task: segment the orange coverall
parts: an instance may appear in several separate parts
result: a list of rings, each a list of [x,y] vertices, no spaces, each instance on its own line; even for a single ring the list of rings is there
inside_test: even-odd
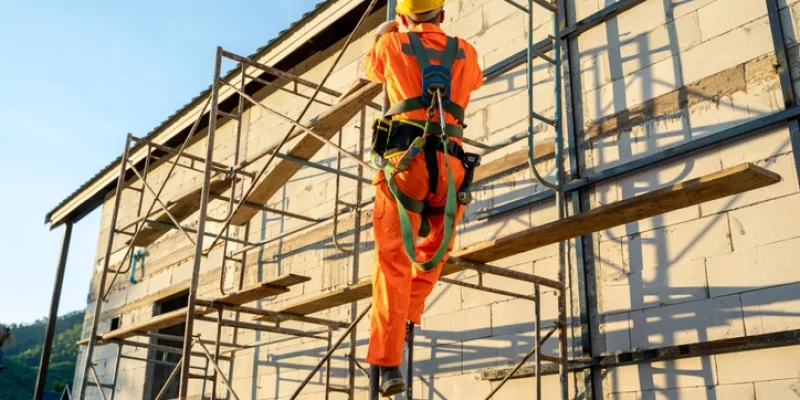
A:
[[[420,325],[425,301],[437,280],[447,256],[433,269],[427,272],[414,267],[405,252],[403,246],[398,207],[386,183],[383,171],[379,171],[372,182],[377,188],[374,212],[375,260],[372,275],[372,305],[370,337],[367,359],[368,364],[388,367],[399,366],[402,362],[406,319]],[[365,68],[367,77],[372,81],[386,83],[388,98],[392,104],[407,98],[417,97],[422,94],[421,70],[410,48],[410,41],[406,33],[393,32],[385,34],[373,45],[366,58]],[[436,193],[429,193],[428,173],[424,154],[417,155],[406,170],[395,175],[396,186],[408,196],[437,207],[445,204],[447,192],[447,173],[442,152],[438,152],[439,178]],[[451,71],[451,100],[466,109],[472,92],[482,85],[483,75],[477,60],[477,51],[468,43],[459,38],[459,52]],[[417,233],[422,219],[421,215],[408,211],[415,237],[417,261],[429,260],[439,247],[444,235],[444,214],[428,215],[431,228],[429,235],[417,243]],[[441,57],[447,41],[447,35],[435,24],[423,23],[411,29],[419,34],[426,49],[438,51]],[[466,172],[462,162],[451,155],[449,162],[457,190],[461,186]],[[394,119],[427,120],[426,110],[419,109],[395,115]],[[464,206],[459,203],[456,218],[456,224],[463,217]],[[454,117],[446,113],[445,122],[451,124],[458,123]],[[401,154],[389,157],[389,162],[396,163]],[[455,234],[448,246],[447,255],[452,251]],[[431,57],[430,64],[439,65],[441,60]],[[451,137],[451,140],[461,144],[461,139]],[[439,122],[438,110],[433,120]]]

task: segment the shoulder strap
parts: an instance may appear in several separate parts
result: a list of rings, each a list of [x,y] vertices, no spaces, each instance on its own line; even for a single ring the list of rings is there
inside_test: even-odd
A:
[[[409,32],[408,35],[413,53],[419,65],[420,69],[424,69],[431,65],[428,58],[427,52],[419,36],[416,32]]]
[[[454,37],[448,36],[448,40],[442,58],[441,65],[449,70],[451,70],[457,56],[458,52],[458,39]]]

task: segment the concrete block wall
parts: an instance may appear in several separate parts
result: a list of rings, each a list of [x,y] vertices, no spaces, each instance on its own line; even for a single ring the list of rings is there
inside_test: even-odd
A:
[[[598,185],[585,193],[592,208],[749,161],[780,174],[784,181],[772,187],[680,210],[592,235],[589,266],[593,273],[590,314],[593,356],[796,329],[800,306],[794,249],[798,241],[798,179],[787,129],[781,125],[749,138]],[[781,110],[783,105],[764,0],[646,0],[640,5],[580,35],[577,41],[580,99],[576,99],[580,175],[595,173]],[[533,304],[439,282],[429,298],[421,327],[416,332],[414,399],[481,399],[498,383],[479,379],[481,369],[513,366],[533,345]],[[607,369],[595,385],[596,399],[783,399],[796,391],[796,368],[784,368],[800,354],[800,347],[740,353]],[[243,280],[246,286],[281,274],[294,273],[313,278],[284,294],[250,304],[274,310],[369,277],[372,266],[371,212],[363,214],[359,266],[332,246],[330,223],[248,254]],[[276,340],[273,344],[238,352],[232,365],[222,362],[240,398],[287,399],[326,350],[326,340],[291,339],[273,333],[238,330],[238,343]],[[172,231],[151,245],[137,285],[118,279],[101,316],[101,332],[108,331],[111,318],[121,314],[123,326],[150,319],[154,308],[145,300],[190,279],[194,248],[179,231]],[[476,184],[475,197],[461,224],[456,249],[554,221],[558,214],[553,202],[538,203],[489,221],[476,221],[475,212],[543,191],[524,164],[510,171],[485,177]],[[471,42],[479,52],[481,67],[489,67],[525,48],[528,18],[502,0],[451,0],[446,2],[446,30]],[[469,137],[491,145],[527,130],[525,66],[520,66],[488,82],[472,96],[467,118]],[[335,176],[305,167],[266,205],[317,218],[335,210]],[[291,126],[257,106],[244,112],[239,160],[250,157],[278,143]],[[221,246],[201,263],[199,298],[219,297],[220,270],[225,269],[227,290],[237,286],[242,267],[223,262]],[[325,85],[341,92],[363,74],[363,58],[372,41],[371,33],[358,36]],[[494,263],[500,267],[558,278],[558,246],[548,246]],[[788,0],[780,4],[794,82],[800,85],[800,2]],[[302,226],[305,222],[262,212],[251,220],[246,240],[258,242]],[[122,360],[116,399],[142,398],[147,369],[140,361]],[[553,113],[553,72],[539,59],[534,64],[534,110],[545,116]],[[554,179],[553,128],[538,123],[535,128],[537,168],[550,179]],[[316,83],[323,78],[344,40],[298,65],[290,71]],[[266,88],[254,96],[266,106],[291,117],[299,115],[306,101],[288,93]],[[224,119],[217,130],[214,160],[231,163],[235,152],[236,123]],[[454,278],[527,294],[534,292],[530,285],[466,271]],[[109,195],[104,206],[89,308],[95,303],[94,293],[105,251],[113,200]],[[178,167],[166,187],[164,198],[174,197],[200,184],[200,173]],[[527,151],[523,140],[483,158],[483,165],[502,166]],[[530,398],[535,383],[532,378],[510,380],[498,398]],[[332,361],[332,385],[345,387],[349,342],[345,342]],[[102,380],[112,377],[115,349],[104,345],[94,353]],[[342,129],[341,147],[355,153],[362,119],[358,115]],[[582,19],[614,2],[608,0],[576,0],[571,18]],[[125,190],[118,221],[129,221],[137,215],[139,193]],[[554,292],[542,291],[543,328],[552,326],[557,316]],[[535,41],[552,32],[550,14],[538,8],[534,20]],[[370,325],[364,321],[357,329],[356,357],[365,360]],[[148,181],[156,190],[170,168],[166,161],[152,164]],[[324,367],[307,387],[302,398],[320,398],[324,389]],[[343,321],[355,317],[350,305],[320,312],[319,316]],[[340,240],[348,249],[352,240],[353,214],[341,217]],[[355,202],[356,183],[342,177],[339,199]],[[337,152],[325,147],[311,160],[335,168]],[[558,398],[558,377],[545,376],[544,398]],[[569,337],[573,356],[580,356],[580,328],[574,325]],[[568,306],[575,325],[579,314],[577,289],[572,287]],[[124,252],[124,236],[116,235],[111,263],[119,262]],[[367,380],[357,371],[356,398],[367,398]],[[197,321],[195,333],[214,338],[215,326]],[[192,380],[191,393],[210,396],[211,386]],[[224,216],[228,205],[217,200],[210,205],[210,215]],[[205,137],[189,145],[190,154],[205,155]],[[572,377],[569,390],[574,397],[584,390],[580,377]],[[371,31],[382,21],[381,10],[364,25]],[[286,321],[284,327],[314,331],[317,327]],[[355,174],[356,163],[342,156],[341,167]],[[545,343],[545,354],[557,355],[555,339]],[[223,327],[222,340],[233,341],[233,329]],[[363,200],[374,197],[374,188],[364,184]],[[144,358],[148,351],[126,346],[125,350]],[[327,108],[315,103],[305,120]],[[245,237],[245,227],[231,228],[231,236]],[[378,114],[368,107],[365,118],[368,125]],[[577,284],[577,270],[570,268],[568,281]],[[210,221],[207,230],[217,232],[222,226]],[[267,159],[260,159],[250,169],[259,170]],[[184,223],[196,228],[197,214]],[[314,91],[300,86],[299,91],[308,96]],[[235,190],[240,197],[249,180]],[[153,197],[144,193],[144,209]],[[331,96],[320,94],[321,101],[332,102]],[[85,337],[92,316],[86,315]],[[755,366],[741,372],[741,363]],[[371,132],[364,137],[368,152]],[[278,80],[291,90],[295,85]]]
[[[745,139],[722,145],[596,186],[587,193],[591,207],[597,207],[749,161],[781,175],[784,180],[776,185],[610,229],[593,235],[595,300],[592,350],[595,356],[798,329],[800,322],[797,312],[796,275],[782,268],[792,265],[793,255],[787,250],[798,236],[791,218],[800,211],[797,204],[798,183],[788,129],[781,124]],[[592,174],[784,109],[765,1],[730,0],[673,2],[657,0],[645,3],[579,36],[582,99],[582,173]],[[606,399],[635,399],[790,398],[783,370],[798,353],[795,347],[670,361],[607,369],[596,391]],[[791,2],[781,5],[784,24],[793,27],[797,25]],[[746,360],[771,357],[773,362],[755,366]],[[786,44],[796,46],[795,34],[787,29]],[[750,372],[760,367],[762,376]],[[719,379],[723,369],[728,377]]]

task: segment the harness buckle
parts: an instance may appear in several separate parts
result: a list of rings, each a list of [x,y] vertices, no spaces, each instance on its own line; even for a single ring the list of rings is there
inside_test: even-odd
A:
[[[441,93],[442,106],[446,106],[450,104],[451,74],[451,70],[440,65],[429,65],[422,70],[422,76],[423,80],[422,85],[423,92],[422,103],[429,107],[432,103],[437,91]]]

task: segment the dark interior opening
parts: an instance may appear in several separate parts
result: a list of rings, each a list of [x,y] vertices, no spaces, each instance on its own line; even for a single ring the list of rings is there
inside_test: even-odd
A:
[[[151,359],[161,361],[166,363],[149,363],[149,369],[150,395],[146,398],[156,398],[169,377],[175,365],[181,358],[180,353],[175,353],[156,350],[150,350],[148,358]],[[188,300],[188,291],[183,293],[162,301],[155,304],[154,316],[160,315],[186,307]],[[185,323],[182,323],[166,328],[161,329],[153,333],[183,337],[185,330]],[[159,345],[172,347],[176,349],[180,352],[182,349],[182,340],[152,339],[151,343]],[[169,386],[165,394],[164,398],[177,398],[179,390],[179,379],[174,379]]]
[[[120,325],[120,318],[119,316],[111,319],[110,331],[113,331],[119,329]]]

